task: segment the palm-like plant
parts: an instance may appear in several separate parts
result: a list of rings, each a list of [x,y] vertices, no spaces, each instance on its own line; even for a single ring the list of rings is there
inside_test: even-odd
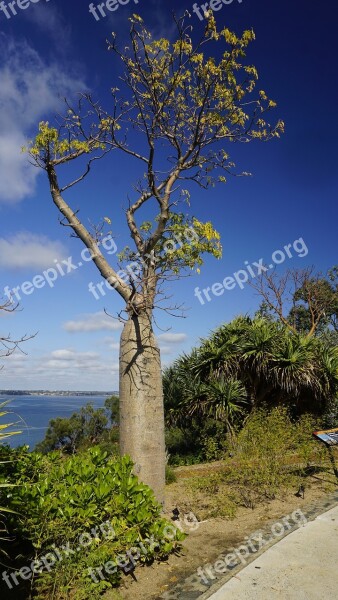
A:
[[[262,318],[257,318],[254,320],[247,320],[244,328],[239,331],[239,350],[237,359],[238,369],[237,377],[241,380],[246,387],[252,407],[262,403],[266,401],[267,397],[270,397],[273,391],[273,385],[271,381],[270,374],[271,361],[280,341],[281,332],[279,327],[276,323],[270,322]]]
[[[323,345],[319,354],[320,360],[319,376],[322,393],[328,398],[328,408],[337,402],[338,398],[338,346],[332,346],[330,347]]]
[[[283,338],[275,354],[272,359],[272,376],[275,381],[275,386],[279,388],[281,392],[282,397],[284,393],[298,397],[302,389],[307,390],[312,394],[317,396],[320,390],[319,382],[317,378],[316,349],[316,340],[298,335],[292,334],[284,334]]]
[[[10,437],[19,434],[23,432],[19,431],[6,431],[15,424],[13,423],[9,423],[5,424],[0,424],[0,444],[1,444]],[[7,412],[2,410],[9,402],[0,403],[0,419],[10,413]],[[9,484],[0,480],[0,488],[6,488],[13,487],[14,484]],[[8,512],[13,513],[13,511],[3,506],[0,506],[0,517],[3,512]],[[0,532],[2,534],[6,532],[5,525],[4,523],[1,523],[1,527]],[[0,545],[0,552],[5,553]],[[7,539],[3,537],[0,537],[0,541]],[[0,461],[0,464],[3,464],[4,461]]]
[[[0,424],[0,444],[1,444],[8,438],[14,435],[17,435],[22,433],[22,431],[5,431],[7,430],[11,427],[17,423],[12,422],[14,423]],[[6,401],[1,403],[0,404],[0,418],[7,415],[7,414],[11,414],[7,411],[2,410],[9,402],[10,401]]]
[[[229,400],[234,390],[231,386],[237,380],[245,390],[245,395],[252,407],[264,404],[272,406],[283,403],[293,408],[298,414],[308,410],[321,414],[338,396],[338,348],[323,344],[319,338],[313,338],[292,332],[280,323],[260,317],[252,319],[246,316],[237,318],[229,324],[222,325],[207,339],[202,341],[201,346],[190,354],[178,359],[171,369],[168,386],[176,389],[176,409],[184,410],[185,415],[211,411],[216,416],[216,406],[219,405],[218,416],[222,413],[222,403],[226,397],[225,382],[229,384]],[[239,405],[243,408],[242,399]]]
[[[174,362],[174,364],[166,369],[163,374],[163,386],[166,421],[168,425],[183,425],[185,420],[186,411],[184,410],[186,399],[194,396],[197,378],[193,371],[194,350],[190,356],[184,354]]]
[[[203,340],[201,346],[195,354],[195,359],[193,369],[202,379],[204,379],[215,374],[219,375],[223,374],[234,378],[238,372],[238,357],[241,352],[241,343],[243,339],[243,334],[247,331],[250,326],[251,321],[249,317],[238,317],[229,324],[219,327],[216,331],[212,333],[209,339]]]
[[[188,412],[192,415],[196,413],[202,416],[207,416],[224,423],[227,433],[232,435],[235,422],[241,416],[245,413],[244,405],[247,400],[247,395],[246,390],[240,381],[233,379],[227,379],[222,375],[218,377],[213,375],[206,384],[200,384],[199,393],[195,398],[191,399]]]

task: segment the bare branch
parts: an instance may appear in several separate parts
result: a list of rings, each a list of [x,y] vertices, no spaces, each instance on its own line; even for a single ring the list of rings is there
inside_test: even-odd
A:
[[[21,344],[35,337],[37,334],[29,335],[24,335],[18,339],[14,339],[9,335],[0,335],[0,357],[2,358],[7,357],[11,355],[17,350],[24,354],[26,354],[21,347]],[[12,299],[10,299],[4,303],[0,305],[0,311],[8,312],[11,313],[17,310],[18,304],[15,304]]]
[[[75,213],[65,201],[61,195],[54,166],[49,164],[47,169],[52,197],[55,204],[68,222],[78,237],[82,240],[85,245],[91,252],[93,261],[101,274],[116,290],[127,303],[131,293],[130,289],[117,274],[104,257],[101,252],[96,241],[78,218]]]
[[[258,292],[269,310],[278,317],[281,322],[293,332],[299,331],[299,319],[303,319],[303,327],[306,326],[308,338],[313,336],[325,322],[329,322],[337,304],[337,298],[329,283],[322,273],[315,273],[313,266],[300,270],[288,270],[280,277],[275,271],[271,273],[265,272],[257,279],[249,284]]]

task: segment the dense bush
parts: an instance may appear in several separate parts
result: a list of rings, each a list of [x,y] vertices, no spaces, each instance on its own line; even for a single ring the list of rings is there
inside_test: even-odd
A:
[[[239,406],[245,409],[249,407],[285,405],[297,415],[309,412],[320,415],[331,408],[338,396],[338,347],[325,344],[321,339],[290,332],[288,328],[280,323],[261,318],[239,317],[230,323],[221,326],[188,355],[184,355],[164,372],[164,389],[168,423],[175,424],[180,421],[185,421],[188,415],[210,416],[228,422],[236,421]]]
[[[226,441],[226,428],[224,424],[211,418],[199,419],[193,419],[190,428],[174,426],[168,428],[166,432],[166,445],[169,456],[169,464],[175,466],[195,464],[214,460],[218,460],[224,457]]]
[[[175,472],[167,463],[165,470],[165,478],[166,484],[170,484],[175,482],[177,481],[177,477]]]
[[[310,413],[320,418],[322,425],[334,426],[337,422],[338,374],[338,347],[327,343],[323,336],[313,337],[294,332],[284,325],[266,318],[241,316],[229,323],[222,325],[189,354],[180,357],[164,371],[163,380],[167,434],[167,445],[172,464],[204,461],[223,458],[225,442],[241,429],[248,415],[260,407],[267,406],[270,410],[277,406],[285,406],[294,419],[299,419],[302,415]]]
[[[288,487],[296,487],[300,482],[308,467],[312,464],[319,466],[323,464],[326,458],[325,449],[313,439],[312,433],[317,426],[312,416],[305,415],[297,422],[292,421],[286,408],[279,407],[269,411],[260,408],[252,413],[239,433],[232,439],[230,448],[231,456],[227,478],[235,487],[239,498],[239,502],[249,507],[254,507],[256,503],[262,500],[271,499]]]
[[[132,462],[128,457],[112,458],[98,446],[70,457],[65,457],[59,452],[50,453],[46,456],[36,453],[29,454],[25,449],[15,452],[15,469],[11,468],[11,474],[7,471],[7,481],[14,481],[20,485],[6,492],[7,504],[21,514],[12,517],[10,523],[12,533],[18,538],[31,544],[31,551],[26,561],[39,560],[57,548],[63,559],[56,560],[50,573],[45,569],[37,576],[33,586],[37,598],[61,600],[85,600],[98,598],[104,590],[117,584],[121,576],[121,567],[131,560],[121,560],[131,548],[143,548],[138,559],[145,562],[164,557],[177,548],[184,535],[161,517],[161,506],[155,501],[152,491],[132,474]],[[97,575],[94,581],[88,569],[96,569],[110,561],[115,564],[108,573],[103,569],[104,579]]]
[[[297,492],[301,485],[306,488],[308,476],[317,473],[316,477],[323,481],[326,489],[334,489],[336,483],[328,450],[313,437],[312,433],[318,426],[311,415],[305,415],[297,421],[292,419],[285,408],[278,407],[272,410],[258,409],[251,414],[240,431],[234,434],[227,446],[227,450],[224,460],[216,467],[212,466],[196,471],[196,476],[185,483],[189,507],[200,520],[220,516],[234,518],[239,507],[253,508],[257,505],[268,502],[275,498],[283,499],[287,491]],[[326,473],[321,479],[320,472]]]

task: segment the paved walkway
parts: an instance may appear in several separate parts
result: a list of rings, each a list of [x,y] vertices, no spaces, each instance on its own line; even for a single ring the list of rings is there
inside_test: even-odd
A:
[[[337,600],[338,596],[338,506],[337,506],[296,530],[271,547],[257,559],[237,573],[232,579],[227,582],[216,592],[208,596],[212,600],[317,600],[321,599],[330,600]]]
[[[156,600],[275,600],[338,600],[338,489],[333,493],[316,501],[306,508],[301,504],[301,511],[308,523],[298,522],[292,528],[287,527],[280,537],[279,527],[284,522],[282,517],[279,524],[268,524],[258,531],[265,544],[257,543],[257,547],[246,546],[245,557],[237,555],[225,569],[217,569],[218,565],[217,560],[213,565],[218,571],[212,570],[210,578],[205,565],[201,565],[202,572],[198,570],[158,596]],[[228,550],[220,554],[219,559],[229,558]]]

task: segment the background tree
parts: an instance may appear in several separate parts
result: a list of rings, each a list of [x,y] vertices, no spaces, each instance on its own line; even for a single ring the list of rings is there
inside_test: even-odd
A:
[[[118,426],[120,421],[119,406],[119,397],[115,395],[112,395],[112,396],[106,399],[105,402],[105,409],[109,412],[109,416],[112,426]]]
[[[153,310],[158,304],[163,282],[200,266],[204,251],[220,257],[219,237],[210,223],[202,223],[192,216],[188,217],[177,209],[179,198],[189,200],[189,192],[181,187],[184,182],[195,183],[204,189],[218,181],[225,182],[227,174],[232,172],[234,165],[229,155],[229,149],[234,142],[266,141],[279,136],[284,129],[281,121],[270,127],[265,114],[277,105],[261,90],[254,95],[258,76],[255,67],[245,63],[245,52],[255,33],[246,30],[240,38],[226,28],[218,32],[213,15],[209,17],[204,34],[198,42],[191,39],[192,26],[186,26],[184,18],[176,20],[177,38],[173,43],[164,38],[154,40],[139,16],[134,15],[131,20],[129,45],[122,50],[116,45],[115,34],[107,46],[122,64],[124,72],[117,87],[112,88],[112,107],[106,111],[88,95],[82,95],[78,107],[68,106],[68,113],[53,127],[41,122],[38,134],[30,148],[30,154],[35,164],[46,171],[53,201],[63,216],[64,222],[87,247],[98,270],[124,300],[126,320],[121,337],[120,358],[120,445],[122,454],[129,453],[134,460],[136,473],[153,488],[160,502],[164,499],[165,457],[163,399],[160,356],[153,332]],[[112,150],[126,154],[140,165],[140,176],[126,210],[126,219],[133,247],[127,247],[120,255],[121,264],[130,261],[138,266],[133,277],[122,277],[101,253],[98,242],[103,234],[101,224],[91,233],[79,218],[79,214],[65,198],[65,192],[82,182],[89,172],[94,161],[108,154]],[[61,183],[60,168],[81,158],[91,154],[85,168],[73,182]],[[142,223],[142,212],[148,205],[154,218]],[[183,238],[183,244],[176,250],[172,241],[174,235]],[[191,239],[185,237],[190,226],[196,234]]]
[[[86,406],[81,408],[79,412],[75,412],[68,418],[63,418],[59,417],[50,420],[49,425],[44,440],[38,444],[35,449],[39,452],[46,453],[55,450],[61,450],[67,454],[73,454],[81,449],[98,444],[103,441],[103,435],[107,430],[108,419],[103,408],[96,409],[89,402]]]
[[[309,336],[322,334],[329,331],[338,332],[338,267],[334,266],[326,274],[314,272],[313,268],[287,270],[283,275],[279,275],[275,272],[270,273],[266,272],[255,282],[250,283],[263,299],[260,309],[258,313],[266,317],[276,318],[292,331],[302,333]]]
[[[238,317],[230,323],[220,326],[189,355],[185,355],[177,360],[164,375],[164,387],[168,426],[176,425],[189,429],[193,424],[188,417],[194,415],[211,415],[223,423],[223,435],[229,434],[235,424],[241,426],[248,413],[264,406],[269,409],[282,405],[286,406],[295,418],[307,412],[320,416],[334,409],[338,395],[338,347],[325,345],[321,338],[292,332],[287,326],[277,321],[262,318]],[[167,382],[169,376],[171,383]]]

